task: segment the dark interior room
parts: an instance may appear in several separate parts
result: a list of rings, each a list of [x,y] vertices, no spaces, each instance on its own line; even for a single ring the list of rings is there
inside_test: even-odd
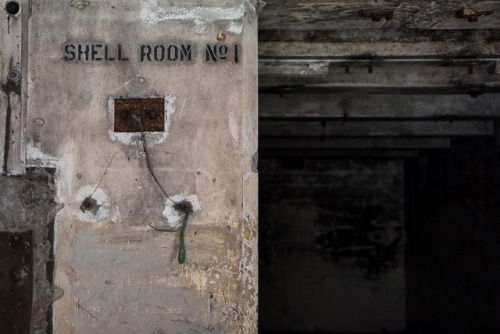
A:
[[[259,333],[498,333],[500,329],[500,256],[500,122],[498,52],[486,49],[499,38],[499,20],[484,16],[463,20],[451,1],[421,6],[418,16],[415,2],[398,2],[396,9],[385,3],[374,4],[379,10],[366,10],[359,4],[344,4],[333,10],[316,1],[308,5],[294,2],[288,6],[270,0],[260,16],[259,30]]]

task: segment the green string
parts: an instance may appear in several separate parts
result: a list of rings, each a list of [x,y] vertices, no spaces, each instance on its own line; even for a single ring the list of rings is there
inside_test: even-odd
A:
[[[184,241],[185,233],[185,231],[190,213],[192,213],[192,210],[188,210],[185,214],[182,228],[181,233],[179,250],[178,257],[178,262],[181,264],[185,263],[186,257],[186,253]]]

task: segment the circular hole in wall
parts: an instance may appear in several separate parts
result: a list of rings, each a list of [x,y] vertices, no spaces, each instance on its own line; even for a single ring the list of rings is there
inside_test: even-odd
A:
[[[18,13],[20,9],[19,3],[15,1],[11,1],[7,3],[5,8],[8,13],[12,15],[14,15]]]

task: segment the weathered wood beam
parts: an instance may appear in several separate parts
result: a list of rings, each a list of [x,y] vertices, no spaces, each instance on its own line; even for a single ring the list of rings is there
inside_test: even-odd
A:
[[[431,138],[427,137],[421,138],[381,138],[377,137],[371,138],[327,138],[311,137],[307,138],[301,137],[274,138],[264,137],[259,138],[259,149],[413,149],[436,148],[448,148],[450,145],[450,138]]]
[[[290,76],[300,77],[311,76],[328,76],[330,67],[334,70],[339,67],[343,69],[345,73],[350,73],[350,68],[362,68],[361,74],[367,72],[372,75],[375,69],[380,69],[385,72],[389,66],[411,70],[416,65],[424,65],[428,68],[433,67],[444,67],[466,70],[469,75],[473,75],[476,68],[485,69],[488,74],[497,74],[500,70],[498,65],[500,61],[500,57],[493,58],[457,59],[421,58],[417,56],[410,58],[365,59],[349,59],[345,58],[329,59],[263,59],[259,60],[259,77],[269,76],[273,77]],[[446,73],[450,73],[449,69]]]
[[[395,58],[416,57],[423,58],[427,57],[434,58],[447,58],[486,57],[497,58],[500,53],[500,42],[495,41],[490,43],[477,42],[444,41],[432,42],[428,41],[415,43],[415,42],[347,42],[329,43],[291,42],[261,41],[259,44],[259,59],[273,58],[294,59],[315,58],[313,59],[324,58],[331,59],[340,58],[361,58],[365,59],[382,58]]]
[[[267,64],[261,67],[259,84],[260,88],[299,85],[311,87],[378,87],[421,88],[456,87],[483,88],[500,87],[500,75],[495,72],[495,62],[491,61],[472,63],[459,63],[454,66],[452,61],[447,67],[438,63],[404,62],[363,62],[342,60],[329,65],[327,71],[325,71],[326,64],[315,62],[307,66],[307,62],[300,65],[295,61],[290,61],[288,66],[278,62],[274,62],[277,66],[273,68],[272,61],[261,60],[259,64]],[[294,74],[304,69],[310,69],[310,72],[302,71],[306,74],[314,73],[314,68],[321,69],[315,72],[316,76]],[[295,65],[295,70],[291,70]]]
[[[327,76],[329,71],[330,61],[326,60],[259,60],[259,76],[294,76],[298,77],[305,76]]]
[[[316,43],[362,43],[366,44],[381,43],[417,43],[430,42],[435,43],[444,42],[456,44],[484,43],[488,44],[500,42],[500,31],[496,29],[457,30],[399,29],[390,28],[381,30],[372,29],[364,30],[353,29],[335,30],[259,30],[258,38],[260,43],[269,42],[293,42]]]
[[[372,1],[326,1],[322,0],[310,1],[291,1],[269,0],[261,13],[259,17],[259,29],[288,29],[292,28],[299,29],[331,29],[353,25],[362,28],[382,27],[385,23],[386,19],[373,22],[371,18],[361,16],[359,12],[363,10],[394,10],[401,1],[381,1],[372,4]]]
[[[484,94],[474,97],[463,94],[408,94],[404,95],[390,94],[367,94],[350,92],[352,93],[324,94],[261,94],[259,98],[259,117],[298,117],[302,118],[319,117],[342,118],[346,117],[369,118],[419,118],[474,117],[500,117],[500,93],[492,94]]]
[[[265,159],[280,158],[411,158],[418,157],[419,151],[417,150],[379,149],[369,149],[365,150],[353,149],[349,150],[327,149],[324,150],[318,149],[313,150],[309,149],[305,150],[301,149],[297,150],[291,149],[286,150],[280,149],[274,149],[270,150],[264,149],[259,151],[259,158]]]
[[[457,136],[481,136],[494,134],[494,125],[492,121],[366,121],[312,120],[308,121],[300,120],[289,120],[287,121],[271,119],[261,119],[259,122],[259,135],[271,137],[298,136],[348,137],[365,137],[380,136],[384,137],[397,136],[409,137],[414,136],[434,136],[438,137]]]
[[[384,29],[388,28],[445,29],[463,29],[500,28],[500,21],[497,16],[500,11],[500,1],[476,1],[466,8],[465,3],[451,0],[444,0],[437,2],[412,0],[400,1],[381,0],[376,2],[363,0],[346,1],[318,0],[313,1],[299,0],[267,0],[266,5],[262,11],[259,20],[259,29],[301,29],[308,30],[312,29],[321,30],[344,29]]]
[[[466,94],[475,97],[485,94],[494,93],[499,93],[500,89],[496,86],[470,86],[430,87],[409,87],[385,86],[376,87],[364,86],[338,86],[316,85],[309,85],[300,84],[296,85],[284,85],[264,87],[260,86],[259,94],[277,94],[281,95],[290,94],[330,94],[351,93],[355,92],[361,94],[418,94]]]

